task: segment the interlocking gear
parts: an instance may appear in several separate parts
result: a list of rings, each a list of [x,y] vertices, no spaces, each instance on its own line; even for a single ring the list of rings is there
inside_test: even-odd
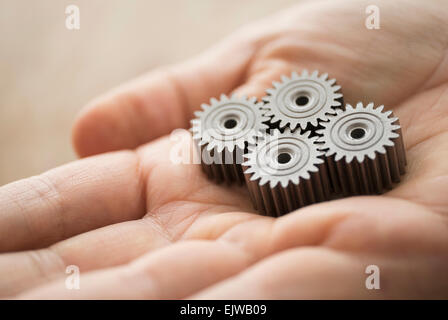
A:
[[[262,103],[255,99],[222,96],[218,99],[212,98],[210,104],[202,104],[202,110],[195,113],[197,118],[191,121],[194,142],[201,154],[203,172],[217,182],[246,183],[253,204],[261,215],[279,216],[306,205],[339,197],[362,194],[378,194],[393,187],[393,183],[399,182],[405,172],[406,158],[399,120],[389,111],[383,111],[384,106],[374,107],[374,103],[343,106],[342,95],[335,79],[329,80],[327,74],[320,75],[316,70],[311,75],[305,70],[302,74],[292,73],[291,79],[282,75],[282,82],[274,82],[274,88],[268,89]]]
[[[240,163],[244,162],[243,155],[248,145],[256,142],[257,137],[261,136],[268,127],[265,123],[270,119],[263,116],[261,108],[263,104],[259,102],[255,98],[238,97],[234,95],[230,98],[225,95],[221,95],[220,100],[212,98],[210,104],[202,104],[202,110],[195,113],[196,119],[191,120],[192,128],[193,138],[201,154],[201,162],[203,170],[209,177],[219,183],[224,181],[230,184],[231,182],[244,183],[244,178]]]
[[[400,175],[405,174],[406,156],[398,118],[394,117],[392,111],[383,112],[384,105],[374,108],[374,104],[370,103],[366,106],[359,102],[355,107],[347,104],[345,111],[338,111],[337,115],[330,117],[329,121],[321,124],[324,128],[315,132],[321,135],[316,142],[320,144],[320,149],[326,152],[326,158],[334,191],[345,195],[383,193],[385,189],[392,189],[392,182],[400,182]]]
[[[328,199],[330,194],[330,187],[325,162],[322,158],[324,153],[318,150],[318,146],[314,143],[318,137],[310,137],[311,132],[301,133],[293,132],[287,128],[282,134],[279,130],[274,130],[272,134],[264,136],[256,146],[249,146],[249,151],[244,157],[248,160],[242,164],[246,181],[254,205],[260,213],[272,216],[279,216],[303,206]]]
[[[341,87],[337,85],[335,79],[328,79],[328,74],[325,73],[320,76],[317,70],[310,74],[305,69],[300,76],[293,71],[291,78],[284,76],[281,77],[282,82],[273,82],[274,87],[266,90],[267,94],[263,99],[266,111],[265,115],[271,117],[271,124],[281,129],[288,126],[292,130],[299,128],[303,130],[311,129],[310,125],[313,127],[317,127],[320,121],[327,121],[329,115],[336,115],[336,109],[343,107],[343,95],[339,91]]]

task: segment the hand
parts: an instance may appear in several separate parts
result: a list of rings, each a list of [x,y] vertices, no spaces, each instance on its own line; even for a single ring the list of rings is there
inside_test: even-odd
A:
[[[348,1],[309,2],[245,27],[203,55],[179,65],[159,69],[92,102],[78,118],[73,131],[74,146],[81,156],[108,153],[86,158],[37,176],[4,186],[0,190],[0,295],[23,298],[340,298],[448,298],[448,280],[445,275],[448,267],[448,110],[448,11],[443,1],[377,1],[381,14],[381,30],[369,30],[364,27],[366,1]],[[401,120],[409,164],[403,182],[383,196],[355,197],[309,206],[277,219],[254,215],[245,187],[221,187],[207,180],[198,165],[175,165],[168,160],[172,143],[166,135],[177,127],[188,127],[193,111],[203,102],[223,92],[262,96],[273,80],[305,68],[327,72],[342,85],[345,101],[352,104],[361,101],[387,105]],[[78,265],[81,272],[81,290],[67,290],[64,286],[66,265]],[[373,264],[380,268],[381,290],[367,290],[365,268]]]

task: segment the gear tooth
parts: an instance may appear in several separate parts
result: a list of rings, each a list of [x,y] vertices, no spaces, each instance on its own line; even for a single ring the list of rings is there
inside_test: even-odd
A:
[[[328,80],[328,82],[331,86],[335,84],[336,83],[336,79],[332,78],[333,79]]]
[[[354,109],[364,109],[363,103],[362,102],[358,102],[355,107]]]
[[[333,91],[334,92],[336,92],[340,90],[341,88],[341,86],[339,85],[334,85],[333,87],[332,85]]]
[[[332,153],[335,154],[335,161],[340,161],[343,157],[344,159],[344,155],[340,153],[336,152]]]
[[[280,184],[282,188],[286,188],[288,186],[289,182],[287,179],[282,179],[280,182]]]
[[[250,97],[248,101],[253,104],[256,104],[257,102],[257,98],[253,96],[251,97]]]
[[[384,146],[393,147],[394,147],[395,143],[394,145],[394,142],[390,139],[397,138],[400,136],[397,134],[393,134],[395,135],[390,134],[392,135],[388,139],[384,141]]]
[[[211,105],[215,105],[219,103],[219,101],[215,98],[214,97],[210,99],[210,101]]]
[[[220,100],[223,101],[228,101],[228,99],[227,95],[223,94],[220,95]]]
[[[320,77],[320,78],[322,81],[326,81],[327,80],[329,75],[327,74],[329,73],[323,73]]]
[[[205,103],[202,103],[201,106],[202,110],[204,111],[210,108],[211,106]],[[202,111],[197,111],[200,112]]]
[[[365,155],[362,153],[360,153],[356,155],[356,160],[360,163],[362,163],[364,160]]]
[[[384,146],[379,146],[376,150],[377,152],[381,154],[385,154],[386,152],[386,150]]]
[[[398,125],[401,129],[401,125],[399,125],[399,119],[396,117],[391,117],[393,118],[389,118],[390,123],[393,124]],[[398,124],[395,124],[396,123]]]
[[[322,136],[324,133],[324,129],[318,129],[320,130],[316,130],[315,133]]]
[[[384,115],[388,118],[392,115],[392,111],[388,111],[384,112]]]
[[[291,77],[291,78],[297,80],[295,79],[299,79],[299,76],[297,72],[295,71],[293,71]]]
[[[207,142],[206,146],[206,150],[210,152],[211,151],[216,148],[216,142],[212,140],[213,141]]]
[[[305,134],[307,138],[310,138],[312,135],[313,134],[311,130],[307,130],[309,131],[305,131],[303,134],[304,136]]]
[[[325,155],[327,158],[335,154],[336,152],[336,151],[330,148],[324,144],[320,149],[325,152]],[[328,150],[325,150],[326,149]]]
[[[381,105],[379,106],[374,110],[380,113],[383,112],[384,106],[385,105]]]
[[[250,181],[257,181],[258,179],[262,179],[261,178],[258,172],[256,171],[254,171],[250,177]]]
[[[325,162],[326,161],[322,158],[317,158],[315,165],[316,163],[316,165],[319,164],[324,164]],[[320,156],[324,156],[325,152],[321,151],[320,152]],[[320,170],[319,169],[318,167],[314,167],[316,168],[316,172]]]
[[[367,104],[366,109],[373,110],[374,110],[374,104],[375,103],[371,102]]]
[[[277,81],[273,81],[273,83],[272,83],[274,87],[275,88],[279,88],[281,85],[281,83]]]
[[[335,108],[336,114],[334,117],[335,117],[340,115],[344,113],[344,112],[347,108],[347,104],[344,109],[336,109]],[[332,118],[333,118],[333,116],[330,116],[330,121],[331,119]]]
[[[268,95],[272,95],[275,94],[275,90],[272,88],[270,88],[266,90],[266,92]],[[263,96],[263,100],[265,100],[265,98],[268,98],[269,100],[269,97],[264,97]]]
[[[250,163],[248,162],[243,162],[243,164],[241,165],[246,166],[248,167],[242,172],[245,174],[251,174],[255,172],[253,167],[250,167]]]
[[[349,109],[350,111],[354,110],[353,106],[351,104],[347,104],[346,103],[345,108],[348,112]]]
[[[306,180],[309,180],[311,178],[310,175],[309,171],[305,171],[301,177]]]
[[[269,125],[265,123],[262,123],[260,129],[261,132],[260,133],[261,136],[265,130],[266,132],[269,128]]]
[[[195,117],[197,118],[201,117],[202,113],[201,111],[195,111],[194,114]]]
[[[284,120],[286,119],[281,119],[280,122],[279,127],[282,128],[286,127],[288,125],[288,121]]]
[[[309,75],[307,68],[306,70],[305,68],[302,72],[302,77],[308,77]]]
[[[270,117],[265,114],[267,113],[263,114],[263,117],[262,115],[261,121],[262,123],[270,121]]]
[[[259,185],[262,186],[266,184],[269,180],[268,179],[265,175],[260,175],[258,172],[257,174],[260,178]]]
[[[336,93],[335,95],[334,93],[334,98],[337,99],[344,97],[342,96],[344,95],[340,93]]]
[[[340,101],[334,100],[331,105],[331,107],[338,107],[342,105],[342,103]]]
[[[345,154],[345,158],[347,163],[351,163],[353,160],[354,159],[354,155],[350,153],[346,155]]]
[[[323,121],[322,121],[318,124],[324,128],[324,129],[329,125],[330,121],[338,115],[340,110],[336,109],[335,110],[334,109],[335,113],[336,114],[329,114],[327,118],[327,120]]]
[[[372,152],[367,153],[367,157],[372,160],[375,160],[376,159],[376,155],[374,151],[370,151]]]
[[[281,78],[282,82],[286,83],[287,82],[290,80],[287,76],[283,75],[281,75]]]
[[[311,75],[312,78],[318,79],[319,72],[317,71],[319,70],[314,70]]]
[[[318,118],[311,118],[307,121],[314,127],[317,127],[318,125]],[[299,122],[299,124],[302,130],[306,130],[307,124],[308,123]],[[322,118],[319,120],[326,120],[326,119],[325,115],[322,115]]]

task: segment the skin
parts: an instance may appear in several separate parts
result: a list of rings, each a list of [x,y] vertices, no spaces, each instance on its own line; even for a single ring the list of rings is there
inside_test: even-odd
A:
[[[448,38],[447,8],[443,1],[386,1],[375,1],[381,10],[381,30],[368,30],[364,25],[365,9],[370,2],[358,1],[307,2],[243,28],[199,57],[178,65],[160,68],[91,102],[75,121],[72,143],[82,159],[39,175],[3,186],[0,192],[0,296],[12,298],[126,298],[138,299],[217,298],[249,299],[346,298],[448,298],[448,197]],[[185,127],[200,104],[224,92],[261,97],[274,79],[305,68],[323,70],[339,80],[346,102],[353,104],[359,101],[384,104],[400,118],[408,157],[407,174],[396,188],[382,196],[353,197],[309,206],[277,219],[258,216],[254,213],[245,188],[216,185],[206,179],[198,165],[174,165],[168,159],[173,143],[167,136],[174,128]],[[65,266],[78,265],[81,271],[81,290],[66,290]],[[367,265],[377,265],[380,269],[380,290],[366,290]]]

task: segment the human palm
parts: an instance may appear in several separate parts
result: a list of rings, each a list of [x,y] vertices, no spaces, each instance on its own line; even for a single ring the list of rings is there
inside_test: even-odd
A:
[[[448,25],[443,1],[378,1],[382,19],[380,31],[364,28],[366,1],[336,1],[307,3],[243,28],[201,56],[182,64],[156,70],[92,102],[78,118],[73,131],[75,148],[81,156],[91,156],[40,175],[4,186],[0,190],[0,274],[0,295],[33,298],[420,298],[448,297],[448,280],[445,275],[448,264],[448,198],[444,195],[448,187],[448,57]],[[396,188],[382,196],[354,197],[309,206],[279,218],[256,216],[244,187],[217,185],[207,180],[199,165],[173,164],[169,159],[174,142],[167,136],[174,128],[187,127],[194,110],[211,97],[230,92],[261,97],[274,79],[301,69],[319,70],[337,78],[347,103],[361,101],[387,105],[400,118],[408,156],[407,174]],[[81,290],[67,290],[64,284],[66,265],[78,265],[81,272]],[[381,290],[366,290],[367,265],[377,265],[381,272]]]

